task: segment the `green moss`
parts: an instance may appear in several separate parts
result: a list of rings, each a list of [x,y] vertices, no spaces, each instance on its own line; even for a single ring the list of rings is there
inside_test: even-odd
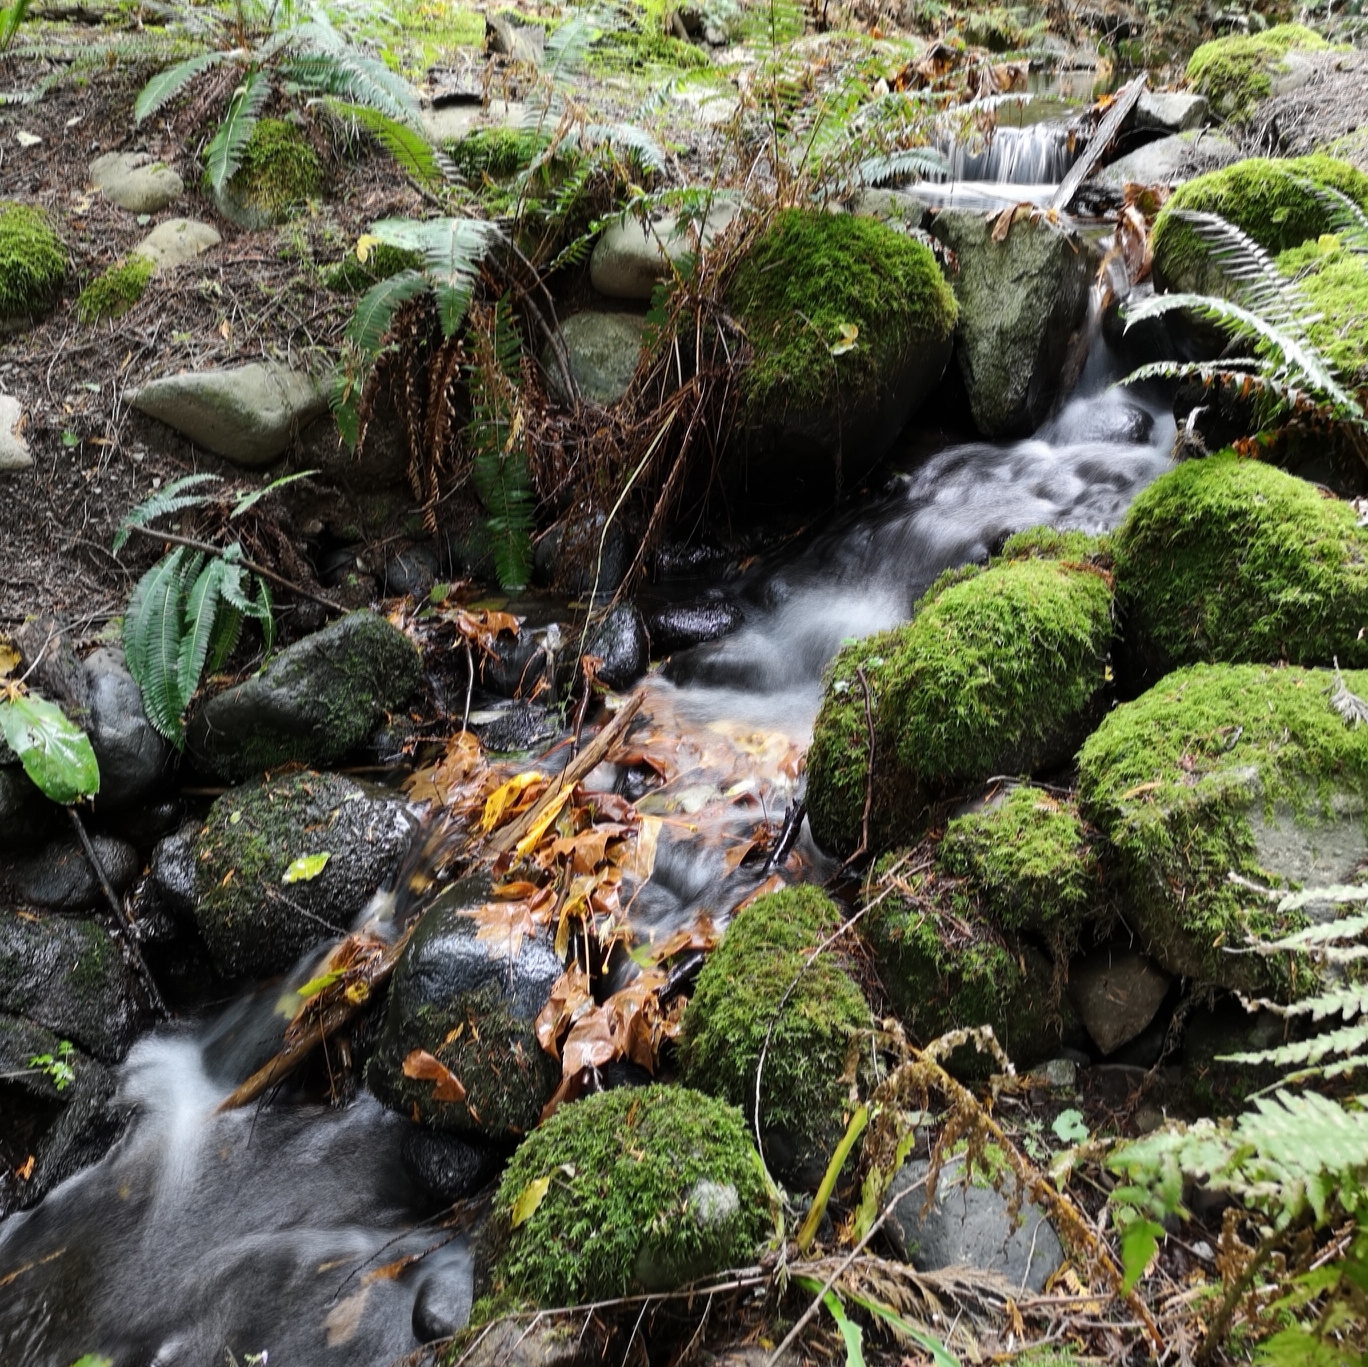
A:
[[[903,875],[900,883],[881,883],[882,876],[910,863],[925,865],[925,860],[888,855],[875,866],[873,885],[880,899],[864,916],[859,926],[891,1005],[914,1041],[923,1046],[953,1030],[989,1025],[1015,1064],[1028,1067],[1058,1048],[1067,1001],[1058,992],[1052,967],[1040,952],[1020,946],[985,920],[969,884],[930,868]],[[973,1048],[955,1052],[956,1071],[979,1073],[990,1068]]]
[[[742,1107],[750,1120],[754,1119],[756,1067],[768,1033],[770,1041],[762,1080],[761,1117],[771,1167],[792,1170],[829,1151],[843,1131],[848,1094],[847,1059],[853,1045],[870,1023],[869,1010],[858,987],[842,969],[838,943],[823,953],[799,976],[813,949],[841,925],[841,914],[833,903],[813,887],[801,886],[763,897],[738,914],[705,965],[684,1018],[680,1043],[681,1076],[685,1082]],[[787,1165],[772,1150],[771,1136],[796,1158]],[[778,1005],[792,985],[792,993],[776,1017]]]
[[[1106,543],[1103,538],[1076,530],[1064,530],[1038,525],[1013,534],[1004,543],[994,561],[1001,562],[1022,559],[1036,559],[1055,560],[1077,564],[1104,560],[1106,556]]]
[[[361,294],[375,284],[403,271],[420,269],[422,264],[420,255],[382,243],[372,246],[364,263],[359,260],[354,252],[349,252],[338,262],[324,269],[323,280],[326,287],[340,293]]]
[[[1198,664],[1171,674],[1142,696],[1115,709],[1083,746],[1078,755],[1080,808],[1107,838],[1128,919],[1168,971],[1247,991],[1288,990],[1284,961],[1224,952],[1242,947],[1250,934],[1281,933],[1295,923],[1277,920],[1269,901],[1228,876],[1233,873],[1263,885],[1278,881],[1277,870],[1260,866],[1260,848],[1273,864],[1280,830],[1329,832],[1332,821],[1353,840],[1354,823],[1362,824],[1362,802],[1368,794],[1368,728],[1348,728],[1329,702],[1331,672],[1266,666]],[[1361,696],[1368,694],[1368,675],[1346,672],[1346,685]]]
[[[273,222],[283,220],[320,194],[323,180],[322,166],[315,152],[298,128],[283,120],[266,118],[257,123],[244,149],[240,165],[231,182],[232,193],[241,203]]]
[[[1258,101],[1270,94],[1272,74],[1282,66],[1286,53],[1293,49],[1324,50],[1328,45],[1317,33],[1299,24],[1281,24],[1257,34],[1234,34],[1203,44],[1193,52],[1186,70],[1187,80],[1194,89],[1207,96],[1214,111],[1223,118],[1238,119],[1247,116]]]
[[[135,255],[125,261],[112,266],[82,289],[76,303],[76,311],[81,321],[87,325],[121,316],[140,300],[153,273],[154,263],[146,257]]]
[[[1368,622],[1368,536],[1351,505],[1328,497],[1311,484],[1268,465],[1227,452],[1186,463],[1160,477],[1138,497],[1112,539],[1118,598],[1130,672],[1141,681],[1153,681],[1178,665],[1198,662],[1276,662],[1329,665],[1336,655],[1343,666],[1368,667],[1368,638],[1359,639]]]
[[[1335,188],[1362,205],[1368,206],[1368,176],[1350,165],[1319,154],[1293,159],[1250,159],[1198,177],[1181,186],[1167,202],[1156,220],[1152,240],[1156,271],[1171,289],[1222,295],[1230,290],[1224,273],[1210,263],[1207,248],[1175,213],[1180,210],[1215,213],[1237,226],[1274,255],[1331,231],[1330,211],[1298,182],[1304,179]]]
[[[1064,961],[1076,945],[1081,928],[1100,896],[1100,873],[1087,832],[1073,799],[1055,797],[1043,790],[1023,785],[1010,790],[999,803],[951,821],[937,850],[937,863],[943,872],[969,880],[981,909],[993,924],[1014,936],[1028,931],[1049,943],[1057,961]]]
[[[957,318],[954,297],[927,247],[870,218],[789,209],[779,214],[739,265],[728,289],[728,307],[743,322],[756,355],[742,379],[746,421],[761,426],[792,406],[808,409],[840,400],[848,408],[876,397],[880,384],[914,348],[948,336]],[[858,329],[855,347],[836,357],[830,351],[848,325]]]
[[[0,204],[0,322],[16,321],[36,316],[46,311],[53,302],[65,276],[66,264],[65,247],[48,219],[41,211],[26,205]]]
[[[831,666],[807,761],[809,814],[814,835],[825,849],[848,853],[860,842],[869,758],[869,734],[861,673],[870,687],[875,754],[870,838],[875,851],[917,831],[929,803],[997,774],[1027,773],[1069,757],[1102,707],[1112,629],[1110,585],[1104,573],[1049,560],[1025,559],[1002,563],[953,584],[919,606],[912,622],[846,646]]]
[[[710,60],[706,52],[695,45],[655,31],[647,32],[636,29],[616,29],[605,33],[590,49],[587,64],[590,70],[605,72],[647,71],[660,68],[689,71],[710,66]]]
[[[1335,237],[1327,235],[1281,253],[1276,260],[1280,270],[1296,279],[1314,309],[1314,320],[1307,323],[1307,332],[1311,340],[1352,388],[1368,385],[1368,258],[1357,252],[1344,250]]]
[[[493,1266],[493,1301],[517,1297],[545,1307],[667,1288],[730,1267],[749,1264],[774,1227],[771,1198],[740,1112],[701,1093],[671,1086],[603,1092],[563,1106],[518,1148],[499,1186],[491,1215],[499,1250]],[[549,1183],[530,1217],[512,1229],[514,1207],[534,1182]]]
[[[477,180],[486,175],[498,179],[511,177],[526,168],[538,151],[538,140],[535,134],[512,128],[496,128],[477,131],[458,141],[446,144],[447,154],[466,178]]]

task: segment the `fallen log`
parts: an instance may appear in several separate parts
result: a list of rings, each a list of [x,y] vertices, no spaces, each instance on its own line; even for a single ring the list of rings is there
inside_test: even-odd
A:
[[[1065,176],[1048,203],[1048,208],[1061,211],[1068,209],[1083,182],[1092,172],[1120,130],[1122,124],[1146,87],[1147,75],[1142,72],[1117,93],[1110,108],[1090,140],[1084,152]]]

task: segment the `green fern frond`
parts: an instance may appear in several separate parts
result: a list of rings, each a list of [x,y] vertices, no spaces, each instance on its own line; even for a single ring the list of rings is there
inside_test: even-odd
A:
[[[0,52],[7,51],[27,14],[31,0],[13,0],[10,4],[0,10]]]
[[[632,124],[617,123],[613,124],[585,124],[582,136],[588,145],[604,144],[623,149],[646,171],[663,172],[666,168],[665,154],[654,139],[644,130]]]
[[[944,181],[949,175],[949,164],[944,154],[932,147],[917,147],[886,152],[861,160],[857,173],[861,183],[868,186],[879,186],[895,180],[902,180],[912,177],[923,180]]]
[[[410,87],[381,63],[350,50],[340,50],[333,52],[302,52],[284,59],[279,65],[283,76],[317,95],[334,97],[345,102],[370,109],[416,129],[420,126],[417,99]]]
[[[214,51],[196,55],[161,72],[151,78],[138,96],[134,106],[134,122],[139,124],[162,108],[193,80],[215,66],[244,55],[241,51]]]
[[[352,319],[346,330],[346,336],[368,358],[378,354],[394,313],[401,304],[414,297],[428,287],[428,282],[423,274],[417,271],[404,271],[376,283],[359,301]]]
[[[1341,245],[1350,251],[1359,254],[1368,253],[1368,215],[1358,203],[1335,187],[1302,178],[1295,178],[1295,183],[1304,191],[1313,197],[1326,209],[1331,233],[1339,239]]]
[[[184,616],[185,633],[180,642],[177,664],[178,691],[183,711],[197,689],[212,645],[226,570],[225,561],[215,556],[210,557],[197,576],[187,598]]]
[[[335,113],[358,123],[382,145],[401,170],[423,184],[431,186],[446,181],[457,183],[463,178],[451,160],[412,127],[366,106],[330,99],[327,106]]]
[[[239,168],[245,150],[271,89],[270,76],[260,68],[251,73],[235,93],[224,120],[206,148],[206,164],[210,185],[216,193],[221,192]]]
[[[195,473],[171,481],[127,513],[121,522],[112,542],[111,549],[116,554],[122,549],[134,527],[147,525],[164,515],[190,507],[203,505],[214,501],[213,496],[206,493],[188,494],[186,490],[198,485],[210,482],[221,482],[221,477],[208,473]]]
[[[183,742],[183,700],[179,686],[179,661],[183,627],[183,610],[188,582],[198,575],[204,557],[179,546],[146,572],[135,590],[126,613],[123,633],[126,662],[141,694],[148,718],[156,730],[179,747]]]
[[[604,24],[593,15],[579,11],[557,28],[547,39],[545,45],[545,69],[553,82],[560,82],[568,79],[584,67],[594,43],[603,36]]]
[[[388,219],[375,223],[371,230],[373,236],[389,245],[415,252],[423,258],[426,278],[434,290],[444,337],[452,337],[461,327],[480,268],[497,231],[494,225],[482,220],[462,218],[440,218],[430,220]]]

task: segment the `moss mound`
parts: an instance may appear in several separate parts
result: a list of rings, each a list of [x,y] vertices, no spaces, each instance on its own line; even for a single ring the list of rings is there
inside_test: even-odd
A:
[[[510,1162],[495,1198],[492,1218],[498,1250],[492,1272],[492,1296],[554,1306],[668,1287],[751,1261],[773,1227],[770,1194],[739,1110],[698,1092],[670,1085],[601,1092],[564,1106],[524,1141]],[[539,1183],[547,1184],[532,1213],[514,1229],[515,1207],[534,1198]]]
[[[0,323],[17,321],[40,315],[51,306],[64,279],[66,268],[66,253],[63,243],[43,212],[28,206],[0,203]]]
[[[887,377],[919,343],[948,337],[956,320],[956,302],[929,249],[871,218],[790,209],[778,215],[738,267],[728,290],[729,307],[743,322],[757,354],[742,380],[747,419],[759,423],[792,407],[808,408],[843,401],[848,408],[873,397]],[[830,351],[850,325],[858,329],[853,348],[836,357]]]
[[[257,122],[243,151],[240,165],[230,184],[231,196],[244,208],[264,223],[281,222],[321,193],[324,172],[317,155],[298,128],[284,120],[267,118]]]
[[[477,131],[462,139],[446,144],[446,153],[464,176],[475,181],[486,175],[496,179],[503,179],[514,175],[526,168],[539,149],[536,135],[513,128],[496,128]]]
[[[81,321],[87,325],[121,316],[140,300],[153,273],[154,263],[146,257],[134,255],[125,262],[111,266],[102,274],[83,288],[76,302],[76,311]]]
[[[1047,941],[1059,962],[1065,961],[1077,943],[1081,928],[1100,896],[1100,873],[1086,829],[1073,799],[1056,797],[1041,789],[1021,785],[1010,790],[1002,800],[979,812],[951,820],[937,851],[937,862],[942,872],[967,879],[975,891],[980,908],[995,926],[1011,934],[1031,933]]]
[[[1138,497],[1112,539],[1117,587],[1129,671],[1137,682],[1150,684],[1176,666],[1198,662],[1276,662],[1328,665],[1336,655],[1343,666],[1368,667],[1368,638],[1359,635],[1368,624],[1368,536],[1351,505],[1323,496],[1313,485],[1268,465],[1226,453],[1185,463],[1158,479]]]
[[[1224,274],[1210,263],[1206,247],[1175,214],[1179,210],[1216,213],[1241,229],[1275,255],[1331,231],[1329,210],[1298,182],[1305,180],[1335,188],[1360,204],[1368,207],[1368,176],[1348,164],[1320,154],[1289,159],[1249,159],[1196,178],[1179,187],[1165,205],[1154,225],[1152,244],[1156,269],[1164,284],[1175,290],[1221,295],[1228,290]]]
[[[1246,665],[1197,665],[1174,672],[1139,698],[1113,710],[1083,746],[1078,756],[1080,808],[1106,837],[1128,920],[1168,971],[1246,991],[1288,991],[1284,962],[1233,953],[1253,934],[1281,933],[1293,926],[1277,922],[1269,900],[1230,878],[1231,872],[1262,885],[1300,883],[1317,886],[1349,880],[1368,851],[1363,822],[1368,786],[1368,728],[1349,728],[1328,701],[1334,676],[1328,671]],[[1360,697],[1368,693],[1368,674],[1345,672],[1345,682]]]
[[[870,1022],[870,1012],[860,990],[840,966],[839,943],[826,950],[799,976],[813,949],[841,925],[841,913],[829,899],[812,887],[802,885],[763,897],[738,914],[705,965],[684,1018],[680,1043],[681,1076],[685,1082],[740,1106],[754,1120],[756,1067],[773,1022],[762,1081],[761,1118],[769,1164],[795,1182],[819,1181],[829,1151],[840,1138],[848,1096],[847,1062],[851,1047]],[[797,982],[776,1018],[776,1008],[797,977]]]
[[[364,262],[360,261],[354,252],[349,252],[338,262],[324,269],[323,280],[326,287],[339,293],[361,294],[377,283],[403,271],[420,269],[422,265],[421,257],[416,253],[380,243],[372,245]]]
[[[807,760],[809,815],[814,836],[825,849],[848,854],[859,845],[870,757],[863,678],[869,688],[875,747],[869,842],[876,852],[915,832],[929,803],[993,775],[1028,773],[1067,759],[1103,708],[1111,634],[1111,588],[1105,572],[1090,566],[1045,559],[1018,559],[961,577],[924,599],[911,622],[843,648],[830,669]]]
[[[1296,279],[1313,308],[1315,317],[1306,326],[1307,335],[1352,389],[1368,385],[1368,257],[1344,248],[1334,235],[1325,235],[1279,254],[1276,265],[1285,274]]]
[[[1282,64],[1287,53],[1292,50],[1321,50],[1329,46],[1320,35],[1300,24],[1280,24],[1261,33],[1230,35],[1201,45],[1193,52],[1186,70],[1187,79],[1194,89],[1207,96],[1214,111],[1223,118],[1239,119],[1248,115],[1256,103],[1270,93],[1272,75]]]
[[[873,885],[881,899],[861,920],[860,929],[890,1002],[912,1039],[922,1046],[952,1030],[989,1025],[1013,1062],[1024,1068],[1050,1055],[1060,1044],[1070,1006],[1057,987],[1053,967],[1040,951],[1022,946],[993,926],[984,916],[970,884],[932,869],[901,876],[901,882],[886,882],[909,864],[925,864],[923,859],[891,854],[875,865]],[[956,1071],[979,1074],[996,1068],[972,1047],[955,1051],[952,1061]]]

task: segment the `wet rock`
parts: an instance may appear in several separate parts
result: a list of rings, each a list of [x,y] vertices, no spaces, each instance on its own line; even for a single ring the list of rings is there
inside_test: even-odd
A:
[[[194,844],[195,920],[219,972],[228,977],[272,974],[291,967],[303,951],[323,938],[342,933],[395,869],[411,841],[413,826],[403,802],[377,789],[365,788],[341,776],[304,771],[251,783],[229,791],[216,800]],[[302,868],[295,861],[327,855],[318,869]]]
[[[1063,1250],[1053,1228],[1037,1205],[1023,1204],[1023,1223],[1015,1227],[1008,1210],[1008,1198],[977,1175],[966,1180],[962,1156],[949,1158],[940,1172],[933,1206],[923,1217],[924,1192],[912,1189],[926,1178],[930,1166],[924,1159],[907,1162],[894,1178],[886,1197],[891,1200],[906,1192],[884,1226],[899,1256],[920,1271],[929,1272],[962,1265],[1000,1275],[1013,1286],[1039,1295],[1048,1279],[1064,1262]]]
[[[650,659],[650,640],[641,614],[634,604],[624,603],[612,609],[591,635],[585,652],[600,659],[596,677],[614,691],[626,691],[648,670]]]
[[[153,262],[154,274],[164,274],[187,262],[220,243],[220,235],[212,226],[198,221],[182,218],[173,218],[158,224],[134,249],[133,254],[141,256]]]
[[[681,224],[673,215],[662,215],[649,228],[629,214],[611,223],[601,236],[591,257],[590,270],[593,287],[601,294],[612,298],[650,300],[656,286],[669,278],[685,259],[698,251],[699,237],[688,223]],[[705,247],[730,225],[737,212],[736,206],[727,200],[713,206],[702,226],[701,239]]]
[[[194,846],[201,829],[199,821],[192,820],[183,824],[178,830],[158,841],[153,849],[149,864],[147,893],[151,907],[178,919],[185,920],[193,917],[196,896]]]
[[[619,586],[635,552],[631,536],[619,517],[609,525],[605,537],[602,517],[573,519],[568,527],[560,522],[538,541],[534,553],[534,577],[538,583],[553,586],[575,596],[591,594],[611,595]]]
[[[1199,129],[1211,121],[1209,104],[1205,96],[1188,92],[1168,91],[1153,91],[1147,89],[1142,92],[1127,122],[1130,127],[1141,130],[1151,130],[1169,134],[1177,134]]]
[[[151,417],[156,418],[194,442],[240,466],[255,469],[270,464],[286,452],[299,431],[327,410],[326,390],[316,379],[279,362],[255,362],[238,367],[170,375],[147,383],[130,396],[132,406]]]
[[[604,405],[612,404],[624,394],[639,362],[646,328],[646,318],[637,314],[588,310],[574,314],[562,323],[561,332],[571,373],[582,399]],[[561,371],[548,343],[540,360],[550,393],[562,402],[570,401]]]
[[[8,395],[0,395],[0,473],[12,473],[28,469],[34,463],[27,444],[20,432],[20,427],[24,417],[23,409],[18,399]]]
[[[1087,1032],[1103,1055],[1109,1055],[1141,1034],[1154,1019],[1172,984],[1172,979],[1147,956],[1129,948],[1114,947],[1098,949],[1070,968],[1070,992]]]
[[[488,652],[476,652],[476,683],[485,690],[502,697],[515,698],[531,693],[545,673],[547,664],[547,652],[538,632],[523,628],[515,634],[507,630],[501,631]],[[459,669],[465,673],[463,662]]]
[[[975,423],[985,436],[1024,435],[1034,430],[1048,413],[1058,392],[1072,333],[1084,322],[1093,270],[1092,254],[1081,240],[1042,219],[1023,217],[1015,221],[1002,241],[993,240],[993,223],[978,212],[947,209],[936,216],[931,232],[955,251],[959,270],[952,283],[960,308],[956,350]]]
[[[90,711],[88,733],[100,770],[99,811],[129,804],[146,797],[168,776],[172,753],[170,745],[155,731],[145,714],[140,691],[127,668],[121,648],[100,648],[85,660]]]
[[[194,711],[187,732],[187,746],[197,763],[232,781],[290,762],[329,763],[363,742],[383,721],[387,713],[402,708],[422,683],[419,652],[404,634],[376,613],[358,610],[279,652],[259,675],[209,698]]]
[[[73,836],[53,842],[32,858],[14,862],[13,877],[17,891],[25,902],[42,908],[71,913],[105,906],[105,898],[97,876],[79,841]],[[106,835],[95,835],[91,840],[97,856],[116,893],[121,894],[131,887],[141,868],[136,850],[128,843]]]
[[[414,1126],[405,1134],[401,1147],[401,1160],[405,1171],[414,1183],[434,1199],[450,1204],[468,1197],[485,1185],[499,1169],[501,1160],[494,1151],[466,1137]]]
[[[447,888],[423,915],[393,975],[383,1033],[367,1072],[368,1085],[386,1106],[435,1129],[504,1138],[532,1131],[560,1077],[560,1064],[539,1046],[534,1024],[563,968],[560,961],[544,938],[522,939],[517,932],[481,939],[472,913],[488,896],[488,884],[469,880]],[[460,1086],[406,1075],[403,1064],[417,1050],[433,1056]]]
[[[127,153],[109,152],[96,159],[89,167],[90,181],[103,196],[124,209],[137,213],[156,213],[180,196],[184,187],[182,179],[173,169],[143,153]]]
[[[415,545],[400,551],[386,562],[384,591],[387,596],[411,596],[416,599],[426,599],[436,579],[439,569],[436,553],[426,545]]]
[[[43,796],[18,763],[0,763],[0,848],[34,848],[34,842],[40,842],[57,827],[61,817],[60,809]]]
[[[648,624],[650,641],[655,653],[661,656],[724,637],[738,629],[745,621],[743,610],[736,603],[719,599],[704,599],[690,603],[672,604],[653,613]]]
[[[415,1295],[411,1322],[414,1335],[419,1343],[427,1343],[450,1337],[465,1326],[469,1319],[472,1299],[470,1283],[466,1277],[448,1277],[433,1273],[423,1280]]]
[[[490,719],[472,720],[471,728],[479,738],[485,749],[493,753],[520,753],[530,750],[548,740],[555,734],[555,727],[544,705],[523,700],[517,700],[497,710]]]
[[[1154,418],[1149,412],[1135,404],[1102,402],[1088,407],[1082,415],[1078,427],[1069,429],[1068,438],[1072,440],[1133,445],[1142,445],[1149,442],[1154,426]]]
[[[1208,172],[1228,165],[1238,160],[1239,152],[1236,145],[1222,135],[1207,130],[1170,135],[1147,144],[1099,169],[1094,176],[1099,183],[1119,190],[1127,183],[1176,186]]]
[[[125,965],[118,942],[96,922],[51,915],[24,915],[0,910],[0,1010],[26,1017],[107,1062],[118,1062],[134,1038],[141,1013],[133,974]]]

